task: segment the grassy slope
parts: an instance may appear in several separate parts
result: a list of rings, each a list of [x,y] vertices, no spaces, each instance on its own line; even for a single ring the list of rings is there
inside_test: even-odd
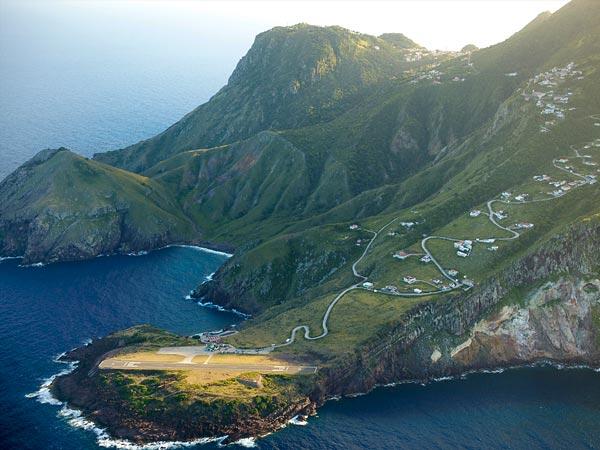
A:
[[[566,85],[575,93],[570,106],[577,108],[549,134],[539,134],[539,127],[544,120],[537,110],[516,95],[508,101],[509,118],[503,126],[491,133],[489,128],[473,135],[466,145],[449,154],[436,164],[445,167],[454,167],[455,174],[427,199],[403,211],[396,208],[403,203],[411,186],[436,185],[437,170],[435,166],[415,176],[416,180],[407,180],[390,204],[388,213],[363,220],[362,225],[373,230],[399,214],[405,220],[426,220],[421,226],[408,234],[399,227],[391,228],[401,232],[399,236],[382,238],[377,241],[371,254],[362,265],[361,271],[370,275],[382,285],[389,283],[399,284],[402,275],[424,273],[431,277],[431,270],[413,262],[399,263],[391,258],[391,252],[404,248],[417,248],[421,233],[439,234],[460,237],[498,235],[503,234],[483,219],[464,219],[471,207],[483,207],[482,202],[496,196],[504,190],[537,193],[540,187],[530,181],[534,174],[546,173],[557,179],[576,179],[556,170],[551,164],[553,158],[573,155],[568,145],[598,138],[598,130],[587,115],[600,111],[600,96],[596,88],[600,83],[597,56],[591,51],[591,56],[579,61],[586,74],[586,79]],[[582,187],[560,199],[542,204],[506,206],[511,222],[532,221],[536,227],[514,242],[502,244],[502,248],[495,254],[478,247],[472,257],[465,260],[455,256],[450,245],[433,241],[430,247],[446,267],[455,267],[477,281],[483,281],[570,224],[599,211],[600,188],[596,185]],[[333,292],[327,296],[319,296],[305,305],[305,296],[290,300],[289,307],[272,308],[248,324],[248,330],[234,338],[239,344],[267,345],[277,337],[272,332],[275,322],[288,325],[309,324],[313,330],[319,330],[321,314],[333,296]],[[328,354],[330,345],[342,352],[345,348],[345,338],[333,339],[333,335],[320,341],[299,344],[299,348]],[[332,318],[332,328],[352,321],[354,311],[345,316],[341,312],[344,304],[355,304],[355,299],[350,295],[337,306]],[[379,319],[382,326],[389,320],[400,320],[404,311],[400,310],[397,315],[385,314]],[[322,234],[324,239],[335,239],[348,231],[340,226],[337,234]],[[370,332],[364,327],[359,327],[364,331],[359,339],[368,339]],[[335,274],[350,273],[349,263]],[[406,299],[395,299],[402,306]],[[377,318],[372,318],[369,324],[377,323]],[[336,283],[329,280],[332,290]],[[346,286],[351,278],[345,277]],[[375,190],[377,196],[383,191]]]
[[[330,120],[341,112],[361,102],[368,93],[370,86],[421,63],[407,63],[403,56],[405,50],[396,47],[382,39],[349,31],[340,27],[315,27],[304,23],[289,27],[278,27],[258,35],[252,47],[240,62],[231,76],[227,85],[212,98],[159,135],[123,150],[95,155],[99,160],[135,171],[141,171],[174,154],[192,149],[210,147],[245,139],[263,130],[293,128]]]
[[[129,249],[135,250],[175,240],[191,240],[195,235],[194,226],[183,214],[166,189],[157,181],[83,158],[65,149],[50,153],[46,150],[48,158],[36,157],[2,182],[0,190],[0,216],[2,220],[0,230],[3,253],[25,254],[28,261],[44,259],[79,257],[74,250],[93,256],[98,253]]]

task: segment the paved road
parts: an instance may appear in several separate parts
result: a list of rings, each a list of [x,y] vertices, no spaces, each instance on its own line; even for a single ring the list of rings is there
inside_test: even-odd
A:
[[[265,348],[260,350],[265,351],[290,345],[295,341],[298,332],[304,331],[304,338],[308,340],[316,340],[327,336],[329,332],[327,325],[331,312],[339,300],[350,291],[357,289],[363,289],[361,283],[366,282],[368,277],[359,273],[356,266],[363,260],[378,236],[393,223],[400,219],[400,216],[393,219],[377,231],[363,230],[373,234],[373,236],[358,259],[352,264],[352,272],[355,277],[360,278],[359,282],[341,291],[328,306],[322,320],[322,334],[315,336],[310,336],[310,328],[306,325],[298,326],[292,329],[290,336],[284,343]],[[436,239],[456,242],[460,239],[442,236],[428,236],[421,240],[421,247],[444,277],[456,284],[454,288],[447,290],[440,289],[419,293],[398,293],[375,291],[380,294],[402,297],[414,297],[427,296],[449,292],[462,287],[460,280],[450,276],[425,245],[429,240]],[[534,200],[512,201],[497,199],[489,200],[486,205],[488,210],[485,214],[493,225],[502,230],[508,232],[510,236],[479,238],[480,240],[491,239],[502,241],[509,241],[519,238],[521,233],[513,229],[504,226],[497,222],[493,205],[497,203],[503,203],[509,205],[534,203],[554,200],[554,197]],[[558,165],[556,159],[551,162],[557,169],[587,181],[584,175],[578,173],[573,170],[568,170]],[[577,158],[583,158],[575,148],[571,146]],[[600,114],[588,116],[595,120],[600,120]]]
[[[186,363],[182,362],[159,362],[137,361],[129,361],[110,358],[101,362],[99,368],[105,370],[112,370],[116,369],[123,370],[187,370],[194,369],[209,370],[227,372],[269,372],[290,374],[309,373],[316,373],[317,367],[313,366],[287,365],[251,364],[219,364],[199,362]]]

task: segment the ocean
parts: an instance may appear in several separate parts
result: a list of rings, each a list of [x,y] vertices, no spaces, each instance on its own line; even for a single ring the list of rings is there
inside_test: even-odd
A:
[[[0,1],[0,179],[43,148],[66,146],[88,157],[95,152],[122,147],[158,133],[219,90],[262,26],[239,23],[223,28],[224,20],[204,20],[199,24],[196,16],[175,20],[168,14],[156,18],[149,7],[137,8],[134,2],[110,3],[118,12],[97,2]],[[172,247],[140,256],[110,256],[83,262],[24,268],[15,260],[0,260],[0,449],[52,449],[83,450],[100,448],[95,433],[71,426],[68,419],[59,415],[60,407],[29,398],[47,378],[66,368],[53,360],[57,355],[89,340],[134,324],[149,323],[184,335],[238,323],[240,316],[202,307],[185,298],[189,291],[221,265],[226,257],[189,248]],[[365,396],[329,402],[303,426],[293,425],[256,442],[257,447],[267,449],[437,448],[442,449],[600,448],[600,374],[586,369],[558,370],[548,367],[510,370],[502,373],[472,374],[463,379],[380,388]],[[197,448],[215,448],[214,443]]]
[[[88,340],[134,324],[150,323],[184,335],[240,323],[240,316],[199,306],[185,297],[198,283],[217,269],[226,257],[190,248],[172,247],[139,256],[110,256],[77,263],[61,263],[40,267],[19,267],[19,260],[3,260],[0,267],[0,449],[56,449],[79,450],[100,448],[94,432],[71,426],[67,418],[60,415],[61,407],[29,398],[47,378],[65,369],[65,365],[54,362],[55,356]],[[541,367],[508,370],[502,373],[471,374],[464,378],[435,382],[426,385],[410,384],[379,388],[366,395],[329,402],[303,426],[291,425],[254,443],[260,449],[379,449],[466,448],[470,449],[539,448],[600,448],[600,374],[588,369],[562,369]],[[196,448],[217,448],[214,443]]]

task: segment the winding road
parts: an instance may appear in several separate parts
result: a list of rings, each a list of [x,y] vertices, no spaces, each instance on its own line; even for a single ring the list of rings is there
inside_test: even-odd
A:
[[[272,345],[266,349],[274,349],[287,346],[294,343],[298,332],[303,331],[305,340],[317,340],[329,335],[329,330],[327,324],[332,311],[335,306],[348,292],[358,289],[367,289],[360,285],[368,280],[368,277],[358,272],[357,266],[365,257],[380,234],[402,216],[398,216],[387,223],[377,231],[363,230],[373,234],[371,239],[360,256],[352,265],[352,274],[361,280],[339,292],[329,304],[322,319],[322,333],[316,336],[311,336],[309,326],[301,325],[292,329],[290,336],[284,343]],[[443,276],[453,283],[450,288],[443,289],[439,287],[437,290],[418,293],[403,292],[401,293],[374,291],[382,294],[400,297],[420,297],[446,293],[464,287],[461,281],[451,276],[436,259],[426,245],[432,239],[457,242],[461,239],[443,236],[427,236],[421,240],[420,244],[425,254],[429,256],[432,262]],[[496,213],[493,208],[494,203],[501,203],[509,205],[534,203],[554,200],[557,197],[517,201],[509,201],[502,199],[490,199],[486,204],[488,212],[483,214],[487,216],[492,224],[501,230],[508,232],[510,236],[481,238],[477,240],[493,239],[499,241],[511,241],[520,237],[521,233],[511,228],[502,225],[496,221]],[[560,166],[556,158],[552,162],[554,167],[571,175],[581,179],[587,183],[591,182],[586,176]],[[576,158],[586,158],[581,156],[578,150],[572,144],[570,148],[575,152]],[[600,120],[600,114],[587,116],[594,120]],[[592,144],[594,141],[583,144]]]

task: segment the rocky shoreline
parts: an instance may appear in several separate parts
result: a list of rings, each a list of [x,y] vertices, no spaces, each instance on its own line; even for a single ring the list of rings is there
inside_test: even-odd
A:
[[[600,247],[600,224],[589,223],[572,227],[514,263],[478,289],[454,297],[416,306],[395,326],[380,331],[373,343],[359,347],[351,354],[323,364],[301,394],[289,397],[267,414],[224,414],[237,399],[222,402],[218,409],[196,410],[190,405],[179,405],[168,415],[147,415],[142,411],[133,411],[128,404],[100,382],[96,366],[102,356],[131,345],[169,345],[171,340],[179,341],[187,339],[157,331],[150,333],[151,337],[123,338],[112,335],[70,352],[62,358],[67,361],[79,361],[77,368],[70,374],[57,377],[51,385],[53,396],[82,411],[85,417],[102,427],[112,436],[138,443],[161,441],[187,441],[200,438],[219,438],[227,435],[227,442],[264,435],[283,427],[294,417],[314,414],[328,399],[368,392],[379,386],[407,382],[426,382],[477,372],[548,363],[569,366],[600,367],[600,275],[597,271],[596,249]]]
[[[129,441],[136,444],[146,444],[154,442],[175,441],[187,442],[202,439],[215,439],[227,444],[244,438],[251,438],[267,434],[286,425],[293,417],[313,415],[316,411],[317,402],[307,397],[300,401],[288,404],[269,415],[262,417],[256,415],[240,416],[229,422],[224,421],[215,414],[213,422],[206,417],[197,418],[184,408],[177,414],[170,414],[162,416],[145,417],[143,412],[132,410],[131,405],[112,395],[99,378],[97,365],[106,356],[139,344],[110,335],[103,338],[97,339],[86,345],[70,351],[61,356],[60,361],[76,363],[74,370],[67,374],[57,376],[50,385],[50,392],[58,401],[63,402],[70,408],[80,411],[85,419],[93,422],[98,429],[102,429],[113,439]]]

